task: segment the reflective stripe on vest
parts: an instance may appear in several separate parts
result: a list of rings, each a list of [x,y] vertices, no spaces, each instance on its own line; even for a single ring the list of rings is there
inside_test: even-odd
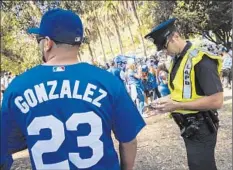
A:
[[[191,76],[192,62],[192,58],[197,56],[198,52],[198,51],[199,50],[195,49],[191,51],[190,51],[188,59],[185,65],[184,72],[183,88],[183,98],[186,99],[190,99],[192,95],[192,87]]]

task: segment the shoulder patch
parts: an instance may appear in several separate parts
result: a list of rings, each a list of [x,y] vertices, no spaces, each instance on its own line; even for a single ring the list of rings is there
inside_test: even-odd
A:
[[[197,56],[199,51],[199,50],[195,48],[196,49],[191,50],[189,54],[190,57],[192,58]]]

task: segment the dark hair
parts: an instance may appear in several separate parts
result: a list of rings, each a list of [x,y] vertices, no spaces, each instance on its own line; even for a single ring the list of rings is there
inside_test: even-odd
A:
[[[114,60],[111,60],[110,62],[110,66],[114,66],[115,64]]]

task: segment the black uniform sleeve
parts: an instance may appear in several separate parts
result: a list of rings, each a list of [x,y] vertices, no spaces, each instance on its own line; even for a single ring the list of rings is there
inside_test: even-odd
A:
[[[209,96],[216,93],[221,92],[223,92],[223,90],[221,82],[220,77],[217,70],[217,61],[212,59],[207,56],[203,56],[202,60],[195,66],[195,72],[196,80],[200,87],[202,92],[205,94],[203,95]]]

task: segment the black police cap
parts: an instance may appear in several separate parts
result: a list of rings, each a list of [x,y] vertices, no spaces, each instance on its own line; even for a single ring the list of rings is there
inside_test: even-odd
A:
[[[174,24],[176,20],[176,18],[171,18],[173,19],[170,19],[164,22],[153,28],[151,32],[144,37],[145,38],[150,40],[157,46],[157,50],[159,51],[162,50],[166,42],[167,37],[175,30],[175,28]]]

